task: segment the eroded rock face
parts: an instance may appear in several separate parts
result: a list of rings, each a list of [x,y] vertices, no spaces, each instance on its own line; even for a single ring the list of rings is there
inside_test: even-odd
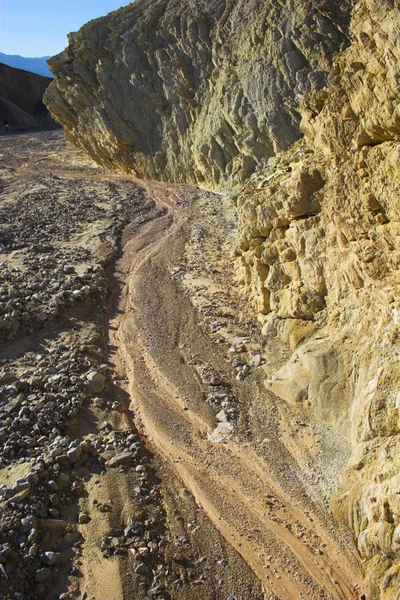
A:
[[[240,238],[235,254],[239,278],[258,314],[266,335],[280,335],[294,351],[288,363],[266,383],[276,394],[332,425],[352,442],[353,454],[332,507],[337,518],[353,527],[361,555],[365,559],[370,598],[397,599],[400,586],[400,522],[399,365],[400,335],[399,268],[400,136],[398,6],[394,0],[362,0],[358,2],[274,2],[267,0],[192,2],[138,0],[134,4],[85,26],[78,34],[73,34],[66,52],[50,61],[56,77],[46,96],[47,105],[66,130],[67,136],[102,164],[152,178],[194,182],[218,188],[236,187],[234,199],[239,214]]]
[[[274,159],[270,166],[247,184],[236,199],[241,223],[241,241],[236,253],[240,277],[258,312],[266,333],[275,333],[286,339],[294,351],[290,361],[266,383],[269,388],[288,401],[302,406],[313,415],[330,423],[352,441],[353,456],[342,479],[342,490],[333,501],[333,510],[338,519],[348,523],[356,533],[360,554],[366,562],[370,598],[396,598],[400,584],[399,541],[397,528],[400,516],[398,381],[400,375],[398,358],[399,340],[399,187],[400,129],[398,119],[398,41],[395,34],[398,13],[393,3],[369,0],[359,4],[354,11],[350,29],[351,45],[335,58],[326,90],[309,95],[303,102],[301,128],[306,136]]]
[[[56,79],[46,95],[46,103],[52,113],[64,126],[69,139],[85,149],[94,159],[112,168],[122,169],[144,177],[222,186],[225,182],[245,180],[277,152],[284,150],[301,137],[299,103],[304,94],[323,88],[335,54],[348,43],[346,33],[352,1],[335,3],[322,0],[298,0],[288,3],[269,0],[212,1],[182,0],[137,0],[134,4],[84,26],[79,33],[69,35],[70,44],[66,51],[48,61]]]

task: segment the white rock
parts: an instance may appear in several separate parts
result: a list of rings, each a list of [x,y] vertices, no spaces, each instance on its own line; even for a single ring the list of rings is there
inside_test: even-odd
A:
[[[228,422],[220,422],[212,433],[208,437],[209,441],[216,443],[222,443],[228,440],[231,436],[233,428],[232,424]]]

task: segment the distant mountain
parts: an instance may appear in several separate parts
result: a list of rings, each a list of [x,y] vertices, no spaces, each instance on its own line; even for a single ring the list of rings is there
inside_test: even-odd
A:
[[[51,57],[47,56],[38,58],[28,58],[17,55],[8,55],[0,52],[0,62],[9,66],[12,67],[21,69],[47,77],[53,77],[47,65],[46,60]]]

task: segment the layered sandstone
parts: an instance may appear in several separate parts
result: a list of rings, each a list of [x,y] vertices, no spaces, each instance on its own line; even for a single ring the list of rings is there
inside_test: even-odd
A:
[[[362,0],[358,2],[244,0],[182,3],[177,0],[140,0],[71,34],[68,50],[49,61],[56,78],[45,98],[53,115],[64,125],[67,137],[104,165],[146,177],[174,181],[188,181],[219,189],[234,189],[232,196],[239,214],[240,238],[234,253],[240,280],[261,321],[265,335],[279,335],[294,351],[288,363],[266,383],[269,388],[288,402],[300,406],[311,415],[326,422],[351,441],[354,452],[332,505],[335,516],[353,529],[366,570],[370,598],[397,598],[400,587],[400,532],[399,353],[400,349],[399,254],[400,136],[398,6],[394,0]]]

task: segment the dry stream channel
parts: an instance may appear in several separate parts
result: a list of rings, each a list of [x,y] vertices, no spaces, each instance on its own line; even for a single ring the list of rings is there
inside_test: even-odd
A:
[[[236,239],[236,216],[228,197],[191,187],[139,181],[104,171],[64,141],[62,131],[3,136],[0,141],[0,566],[0,598],[22,600],[41,598],[113,600],[155,598],[169,600],[357,599],[363,594],[361,565],[350,535],[336,524],[329,512],[329,501],[348,456],[348,443],[323,425],[313,422],[264,389],[263,379],[277,371],[289,352],[276,338],[264,338],[235,279],[231,255]]]

